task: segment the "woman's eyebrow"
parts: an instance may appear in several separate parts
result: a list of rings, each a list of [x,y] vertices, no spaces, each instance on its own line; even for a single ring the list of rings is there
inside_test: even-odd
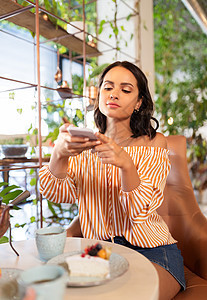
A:
[[[105,83],[114,84],[114,82],[107,80],[105,81],[103,82]]]
[[[121,83],[120,85],[124,86],[128,85],[134,87],[133,84],[126,82]]]
[[[119,85],[124,86],[128,85],[134,87],[133,84],[126,82],[124,82]],[[108,83],[114,85],[114,82],[107,80],[105,81],[104,82],[104,83]]]

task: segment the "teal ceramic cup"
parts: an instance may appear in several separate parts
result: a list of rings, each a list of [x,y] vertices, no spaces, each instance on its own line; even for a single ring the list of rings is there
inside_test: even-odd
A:
[[[66,230],[63,228],[59,226],[60,227],[48,227],[39,229],[36,231],[36,235],[35,240],[36,238],[36,244],[38,251],[40,259],[44,261],[47,261],[52,258],[63,253],[65,245],[66,239]]]
[[[67,276],[66,272],[63,267],[56,265],[43,265],[41,266],[34,267],[24,271],[20,274],[17,280],[18,284],[19,295],[20,299],[23,299],[28,289],[33,289],[35,294],[35,300],[59,300],[63,299],[64,295],[65,287],[66,289]]]

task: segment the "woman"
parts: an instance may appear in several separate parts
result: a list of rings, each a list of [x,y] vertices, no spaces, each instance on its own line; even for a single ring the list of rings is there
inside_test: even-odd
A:
[[[105,69],[100,79],[99,92],[94,114],[96,124],[99,130],[96,134],[98,140],[94,142],[87,139],[70,136],[67,130],[67,125],[62,126],[48,166],[44,166],[40,171],[40,190],[46,198],[57,203],[64,202],[73,203],[78,199],[79,213],[79,219],[70,228],[70,234],[77,235],[81,233],[84,237],[112,241],[129,247],[141,253],[151,260],[159,275],[160,283],[160,299],[171,299],[178,293],[181,288],[185,289],[185,283],[182,258],[175,241],[171,235],[166,224],[156,211],[163,201],[163,190],[170,167],[167,146],[165,137],[153,128],[151,120],[158,126],[157,120],[152,117],[153,109],[153,103],[148,88],[147,79],[140,69],[127,61],[113,63]]]

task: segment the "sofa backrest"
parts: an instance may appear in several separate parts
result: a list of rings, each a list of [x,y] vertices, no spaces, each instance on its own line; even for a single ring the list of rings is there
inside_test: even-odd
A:
[[[167,136],[168,149],[170,150],[169,156],[171,164],[171,169],[167,179],[164,191],[164,201],[161,207],[157,211],[163,218],[168,225],[172,236],[178,241],[178,245],[183,255],[185,265],[200,276],[207,278],[206,267],[202,266],[207,263],[205,249],[204,245],[207,233],[207,221],[205,217],[202,213],[196,200],[193,190],[189,174],[186,155],[186,138],[183,136]],[[204,257],[206,262],[203,261]]]

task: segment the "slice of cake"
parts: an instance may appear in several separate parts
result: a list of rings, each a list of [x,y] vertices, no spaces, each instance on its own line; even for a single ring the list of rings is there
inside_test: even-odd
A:
[[[86,248],[83,253],[79,255],[75,255],[67,257],[66,260],[69,270],[69,272],[70,276],[75,277],[80,276],[80,277],[84,276],[89,277],[97,277],[104,278],[108,276],[110,271],[109,266],[109,258],[111,253],[110,249],[103,248],[98,242],[96,245],[89,247]]]

